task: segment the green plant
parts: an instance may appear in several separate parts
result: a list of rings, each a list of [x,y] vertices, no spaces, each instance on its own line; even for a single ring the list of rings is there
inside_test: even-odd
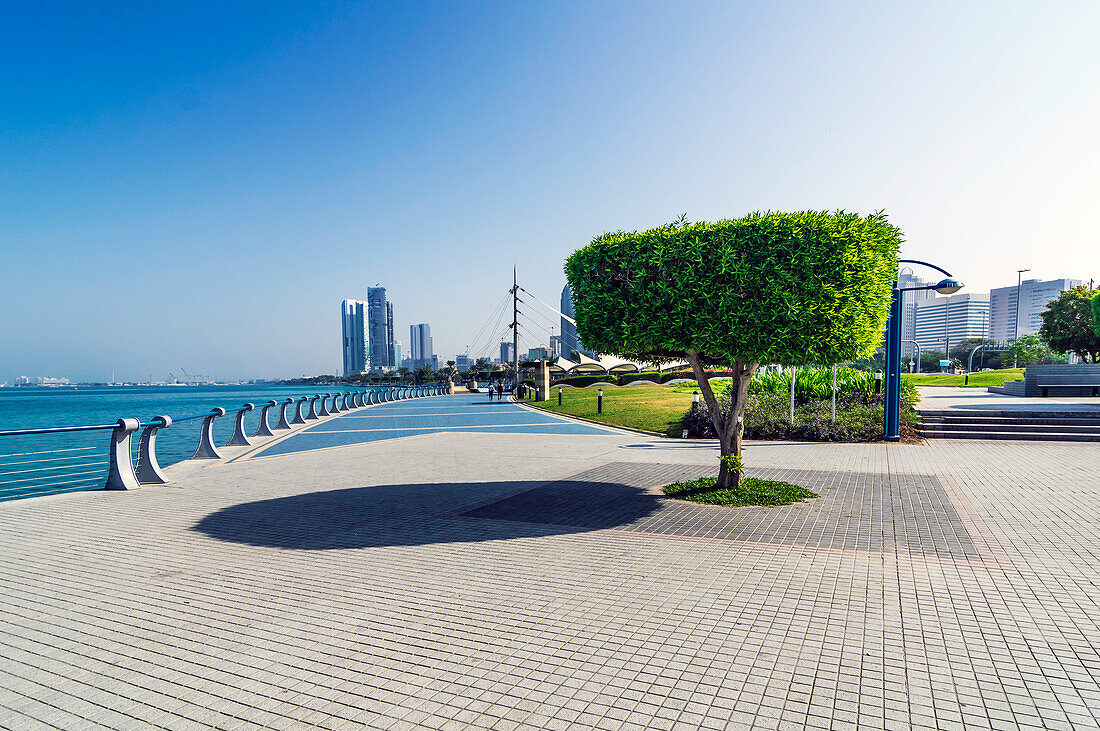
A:
[[[650,231],[605,233],[569,257],[565,267],[575,306],[578,333],[586,345],[597,351],[649,362],[689,361],[719,436],[721,455],[742,455],[740,418],[747,402],[750,379],[760,363],[798,365],[843,362],[869,354],[879,344],[892,293],[902,233],[880,213],[867,216],[810,211],[795,213],[757,213],[735,220],[691,224],[682,220]],[[731,410],[725,416],[705,375],[706,365],[731,366]],[[734,486],[739,478],[722,465],[717,483],[723,488]]]
[[[1100,362],[1100,335],[1094,327],[1093,318],[1093,293],[1084,286],[1078,286],[1065,291],[1056,299],[1048,303],[1041,316],[1043,322],[1039,334],[1054,352],[1072,351],[1086,361]]]
[[[1020,365],[1026,365],[1040,360],[1049,354],[1049,350],[1037,334],[1027,334],[1009,341],[1009,351],[1013,356],[1015,361]]]
[[[1096,293],[1091,300],[1091,309],[1094,331],[1099,339],[1100,337],[1100,293]]]
[[[742,457],[734,454],[721,454],[718,458],[728,474],[734,475],[736,484],[740,484],[743,470],[743,461]]]
[[[795,396],[796,404],[803,404],[816,399],[830,399],[832,395],[832,367],[810,367],[798,369],[795,376]],[[876,372],[858,370],[851,368],[837,368],[837,394],[839,398],[855,394],[872,395],[876,392]],[[758,372],[752,377],[748,392],[754,394],[790,394],[791,372],[789,368],[783,371]],[[919,399],[919,394],[911,383],[903,381],[901,387],[901,395],[903,400],[909,403],[916,403]]]
[[[674,483],[664,487],[662,492],[671,497],[706,504],[734,507],[743,506],[771,506],[784,505],[810,498],[818,498],[817,494],[791,483],[750,478],[741,481],[735,488],[718,488],[718,478],[710,477],[691,481]]]

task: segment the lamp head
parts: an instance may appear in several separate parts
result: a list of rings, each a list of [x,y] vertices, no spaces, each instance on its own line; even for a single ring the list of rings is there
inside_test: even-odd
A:
[[[952,278],[948,277],[936,284],[934,288],[937,293],[945,295],[953,294],[962,289],[964,285],[960,282]]]

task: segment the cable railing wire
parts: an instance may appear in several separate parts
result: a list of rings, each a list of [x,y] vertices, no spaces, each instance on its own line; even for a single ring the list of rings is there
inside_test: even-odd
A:
[[[432,384],[400,385],[368,386],[266,401],[229,408],[216,408],[179,417],[155,416],[144,419],[119,419],[116,423],[0,430],[0,500],[94,488],[129,489],[145,484],[162,484],[166,482],[157,459],[157,435],[161,434],[169,449],[161,449],[167,464],[189,459],[219,458],[222,446],[250,446],[257,437],[281,436],[321,418],[342,414],[349,410],[403,399],[442,394],[443,386]],[[57,440],[98,439],[95,443],[71,445]],[[187,443],[194,445],[197,426],[198,445],[190,455]],[[111,431],[109,440],[104,440],[95,433]],[[246,423],[255,410],[253,424]],[[141,440],[131,438],[141,430]],[[35,439],[33,446],[22,440]],[[229,414],[233,419],[218,421]]]

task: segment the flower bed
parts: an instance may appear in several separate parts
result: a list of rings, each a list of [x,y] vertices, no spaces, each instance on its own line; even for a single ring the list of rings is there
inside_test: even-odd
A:
[[[838,395],[835,423],[831,419],[831,399],[811,399],[796,405],[794,423],[790,422],[790,406],[789,395],[776,393],[750,394],[744,417],[744,437],[750,439],[855,442],[877,441],[882,439],[884,414],[883,397],[856,393]],[[691,438],[715,438],[715,432],[706,405],[701,402],[697,408],[686,413],[683,420],[683,426]],[[914,415],[908,399],[902,399],[903,430],[909,428],[907,423]],[[731,406],[729,396],[721,396],[718,401],[726,414]]]

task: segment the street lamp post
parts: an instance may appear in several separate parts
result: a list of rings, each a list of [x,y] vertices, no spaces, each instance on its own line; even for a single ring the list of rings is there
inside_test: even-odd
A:
[[[1018,339],[1019,335],[1018,331],[1019,321],[1020,300],[1022,280],[1022,273],[1029,272],[1031,269],[1023,269],[1021,270],[1017,270],[1018,276],[1017,294],[1015,306],[1014,329],[1014,333],[1013,340]],[[1018,357],[1014,353],[1014,367],[1017,366]]]
[[[899,260],[899,263],[913,263],[929,267],[942,273],[947,277],[934,285],[900,288],[895,284],[887,330],[885,403],[884,414],[884,440],[889,441],[900,441],[900,393],[902,326],[902,304],[904,291],[934,290],[941,294],[952,294],[960,290],[964,285],[951,277],[950,273],[939,267],[919,260]]]

